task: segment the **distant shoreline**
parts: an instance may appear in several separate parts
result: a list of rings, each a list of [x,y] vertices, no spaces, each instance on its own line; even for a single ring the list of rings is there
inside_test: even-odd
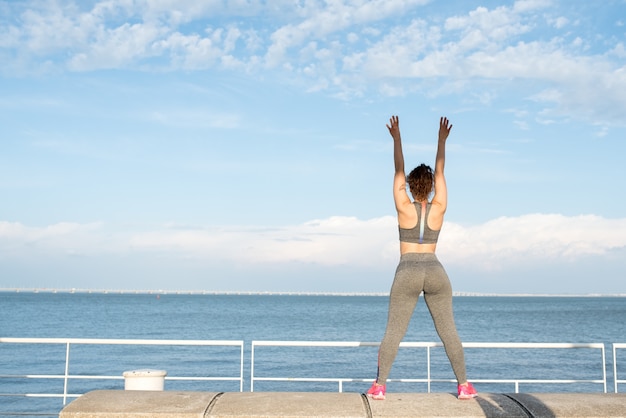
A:
[[[69,294],[108,294],[119,295],[123,294],[132,295],[259,295],[298,296],[388,296],[389,292],[307,292],[285,291],[225,291],[191,290],[151,289],[146,290],[124,289],[90,289],[68,288],[0,288],[0,293]],[[453,292],[453,296],[458,297],[626,297],[626,294],[604,294],[600,293],[580,294],[562,294],[500,293],[460,292]]]

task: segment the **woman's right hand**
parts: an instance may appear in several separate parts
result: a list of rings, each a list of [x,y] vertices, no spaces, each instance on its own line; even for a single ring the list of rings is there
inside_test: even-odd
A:
[[[399,120],[398,116],[392,116],[390,119],[390,123],[386,125],[390,133],[390,134],[394,140],[400,140]]]
[[[440,120],[439,137],[439,141],[446,141],[447,138],[452,128],[452,126],[447,118],[448,117],[441,117]]]

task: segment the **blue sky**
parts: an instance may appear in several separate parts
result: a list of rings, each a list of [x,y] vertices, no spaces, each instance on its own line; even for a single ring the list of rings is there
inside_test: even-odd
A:
[[[626,140],[626,0],[427,1],[421,0],[245,1],[138,0],[0,2],[0,288],[25,287],[253,291],[387,292],[398,258],[397,228],[391,190],[393,173],[392,142],[385,126],[391,115],[399,114],[407,165],[433,164],[439,117],[445,115],[453,124],[447,151],[449,206],[438,250],[456,291],[489,293],[626,294],[626,198],[624,193]]]

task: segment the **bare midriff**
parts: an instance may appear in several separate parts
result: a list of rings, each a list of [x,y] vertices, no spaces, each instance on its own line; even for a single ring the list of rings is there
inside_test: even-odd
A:
[[[436,247],[436,243],[423,244],[415,243],[400,241],[400,254],[413,253],[435,253]]]

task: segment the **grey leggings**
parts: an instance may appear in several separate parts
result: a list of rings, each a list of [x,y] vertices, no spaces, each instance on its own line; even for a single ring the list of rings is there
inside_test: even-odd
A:
[[[466,383],[466,372],[463,348],[455,326],[452,305],[452,289],[446,272],[434,253],[408,253],[402,255],[398,266],[390,293],[388,319],[386,330],[379,349],[377,383],[385,384],[398,350],[399,345],[406,332],[420,293],[424,291],[424,298],[434,322],[435,328],[442,342],[456,378],[459,383]]]

